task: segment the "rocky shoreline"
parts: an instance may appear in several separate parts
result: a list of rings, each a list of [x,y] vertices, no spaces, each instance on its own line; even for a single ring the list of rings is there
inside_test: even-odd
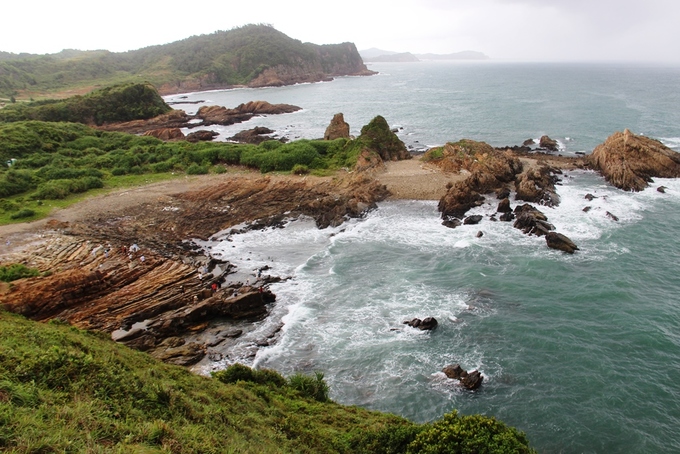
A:
[[[555,189],[562,169],[597,169],[615,185],[622,170],[606,163],[622,158],[625,170],[640,168],[637,157],[663,165],[663,176],[680,176],[680,160],[675,152],[660,148],[656,140],[649,146],[627,131],[622,142],[615,134],[594,157],[567,158],[512,149],[495,149],[480,142],[462,141],[431,152],[427,161],[395,161],[363,157],[358,164],[364,171],[340,172],[334,177],[259,175],[240,169],[194,182],[168,183],[167,189],[156,194],[148,188],[122,191],[84,202],[80,211],[70,217],[59,212],[50,220],[19,228],[7,225],[0,229],[5,244],[0,255],[3,264],[20,263],[39,270],[43,275],[1,285],[0,306],[36,320],[60,319],[80,328],[104,332],[119,342],[148,353],[164,361],[187,366],[211,356],[211,347],[230,345],[270,312],[277,299],[267,286],[286,276],[271,276],[262,268],[249,282],[237,277],[230,262],[211,258],[199,244],[217,234],[226,235],[252,229],[280,226],[286,220],[308,215],[320,228],[339,225],[350,217],[360,217],[387,197],[437,199],[445,226],[483,221],[465,214],[491,194],[499,200],[497,213],[489,221],[514,221],[514,226],[528,234],[545,236],[547,245],[573,254],[579,247],[556,231],[535,205],[551,206],[560,203]],[[254,342],[253,350],[276,341],[279,327]],[[641,178],[648,183],[656,171],[647,164]],[[408,163],[398,174],[389,175],[397,162]],[[521,204],[512,209],[509,197],[512,190]],[[662,154],[663,158],[653,159],[642,152]],[[626,155],[626,146],[635,153]],[[672,172],[670,162],[678,164]],[[628,175],[622,181],[633,181]]]

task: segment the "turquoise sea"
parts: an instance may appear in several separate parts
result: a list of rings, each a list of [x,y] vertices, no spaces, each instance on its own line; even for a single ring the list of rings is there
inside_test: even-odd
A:
[[[362,219],[348,221],[340,227],[318,230],[308,218],[289,222],[284,229],[251,232],[213,243],[212,252],[237,264],[243,273],[268,264],[275,273],[293,277],[271,288],[279,297],[270,317],[240,340],[240,345],[221,360],[200,365],[205,373],[237,361],[290,373],[323,370],[334,400],[398,414],[419,422],[434,420],[451,410],[492,415],[526,432],[535,448],[544,453],[680,453],[680,242],[680,180],[657,179],[651,188],[639,193],[618,191],[593,172],[577,171],[565,174],[558,192],[563,200],[559,208],[542,208],[554,225],[581,248],[574,256],[548,249],[543,239],[524,235],[507,223],[484,221],[475,227],[443,228],[434,201],[386,201]],[[418,149],[464,138],[483,140],[495,146],[521,144],[524,140],[547,134],[561,143],[562,153],[589,152],[614,132],[626,128],[658,139],[677,150],[680,145],[680,68],[655,66],[423,62],[412,64],[374,64],[379,76],[339,78],[334,82],[275,88],[204,92],[187,95],[189,99],[231,107],[252,100],[297,104],[304,109],[294,114],[257,118],[246,123],[220,129],[223,138],[253,126],[267,126],[288,137],[320,138],[332,115],[342,111],[354,134],[375,115],[383,115],[410,147]],[[439,371],[452,362],[482,372],[486,380],[477,392],[463,390]],[[428,334],[402,325],[403,320],[435,316],[441,325]],[[256,349],[257,340],[284,323],[274,345]],[[497,201],[490,197],[489,203],[471,212],[487,215],[495,211]],[[191,112],[201,104],[176,105]],[[584,197],[588,192],[598,197],[589,203]],[[660,184],[668,187],[665,194],[655,191]],[[604,215],[608,211],[619,217],[617,222]]]

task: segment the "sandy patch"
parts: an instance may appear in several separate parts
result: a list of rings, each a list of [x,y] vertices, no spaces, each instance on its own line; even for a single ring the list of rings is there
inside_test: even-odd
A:
[[[469,174],[465,172],[457,173],[446,173],[435,167],[416,158],[410,160],[387,162],[385,172],[376,173],[375,178],[381,183],[385,185],[392,194],[391,199],[429,200],[440,200],[446,193],[448,184],[463,180]]]

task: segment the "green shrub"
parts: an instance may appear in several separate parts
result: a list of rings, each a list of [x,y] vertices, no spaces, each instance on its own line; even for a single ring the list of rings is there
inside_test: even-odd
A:
[[[246,382],[250,382],[265,385],[272,385],[280,388],[286,384],[285,378],[275,371],[270,369],[253,369],[240,363],[236,363],[224,370],[212,373],[212,377],[224,383],[231,384],[241,381]]]
[[[213,168],[214,173],[219,174],[223,174],[227,172],[227,168],[225,166],[221,165],[214,165]]]
[[[396,427],[388,427],[377,430],[361,430],[354,433],[349,440],[349,446],[352,453],[361,454],[391,454],[406,453],[408,445],[413,442],[418,434],[423,430],[424,426],[411,423]]]
[[[57,200],[66,198],[70,193],[70,180],[53,180],[43,183],[41,183],[32,197],[36,199]]]
[[[37,269],[29,268],[22,264],[18,264],[13,264],[0,266],[0,281],[6,282],[10,282],[18,279],[30,277],[35,277],[39,275],[39,271]]]
[[[291,173],[295,174],[296,175],[305,175],[309,173],[309,169],[310,168],[305,165],[301,164],[296,164],[292,169]]]
[[[0,199],[0,210],[1,210],[5,212],[11,212],[19,210],[20,206],[15,202],[8,200],[4,199]]]
[[[196,163],[192,164],[186,169],[186,173],[189,175],[199,175],[208,174],[209,170],[207,166],[200,165]]]
[[[27,218],[35,216],[36,212],[34,210],[24,208],[26,209],[22,209],[17,212],[10,215],[10,218],[14,220],[19,219]]]
[[[329,401],[329,388],[323,379],[324,373],[316,371],[313,377],[298,373],[292,376],[288,379],[289,386],[298,391],[302,396],[314,399],[320,402],[325,402]]]
[[[443,418],[424,428],[409,446],[407,452],[411,454],[443,454],[447,453],[466,454],[525,454],[535,453],[535,450],[531,449],[525,434],[491,417],[481,415],[459,416],[455,410],[447,414]]]

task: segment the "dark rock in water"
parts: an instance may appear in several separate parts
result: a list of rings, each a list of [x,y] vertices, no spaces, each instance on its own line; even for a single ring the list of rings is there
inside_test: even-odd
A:
[[[535,143],[534,139],[527,139],[521,144],[524,146],[530,146],[535,144]]]
[[[512,212],[512,208],[511,207],[509,198],[506,197],[500,201],[497,208],[497,212],[503,213],[507,213]]]
[[[569,238],[562,234],[554,232],[550,232],[545,235],[548,247],[566,252],[572,254],[579,249]]]
[[[661,186],[657,188],[657,191],[661,193],[665,193],[667,188],[665,186]]]
[[[550,151],[558,151],[558,145],[557,141],[553,140],[549,136],[545,135],[540,138],[539,144],[539,148],[540,147]]]
[[[462,223],[458,218],[453,217],[443,221],[442,224],[443,225],[449,228],[455,228],[463,224]]]
[[[522,230],[525,234],[541,236],[546,234],[555,228],[553,225],[547,222],[547,217],[540,211],[528,204],[524,204],[515,208],[514,214],[518,217],[514,224],[514,227]]]
[[[465,218],[463,224],[468,225],[475,225],[482,221],[483,217],[482,215],[473,215]]]
[[[614,221],[619,221],[619,218],[615,215],[607,211],[606,214],[606,216],[610,218]]]
[[[478,388],[482,385],[483,377],[481,373],[476,370],[474,370],[465,377],[460,380],[462,385],[469,390],[473,390]]]
[[[442,370],[448,378],[453,379],[459,379],[467,375],[467,371],[466,371],[458,364],[451,365],[445,366]]]
[[[585,195],[585,199],[589,200],[587,201],[591,201],[596,198],[597,198],[597,197],[589,193]]]
[[[479,388],[483,381],[483,376],[476,370],[469,373],[462,368],[459,364],[445,366],[442,370],[449,379],[457,379],[460,381],[461,385],[468,389],[473,390]]]
[[[259,127],[259,126],[248,130],[244,130],[237,133],[233,136],[228,138],[229,140],[241,143],[256,144],[256,145],[269,140],[274,140],[272,136],[271,136],[275,131],[265,127]]]
[[[412,327],[417,328],[421,330],[431,330],[435,329],[438,325],[437,320],[433,317],[428,317],[422,320],[415,318],[409,321],[408,320],[403,322],[405,324]]]
[[[585,207],[584,207],[582,211],[587,213],[588,212],[593,208],[591,206],[587,206]]]
[[[500,217],[500,221],[506,222],[510,222],[514,220],[515,218],[515,214],[511,212],[507,213],[503,213]]]
[[[478,231],[476,235],[477,238],[481,238],[484,234],[482,231]]]

